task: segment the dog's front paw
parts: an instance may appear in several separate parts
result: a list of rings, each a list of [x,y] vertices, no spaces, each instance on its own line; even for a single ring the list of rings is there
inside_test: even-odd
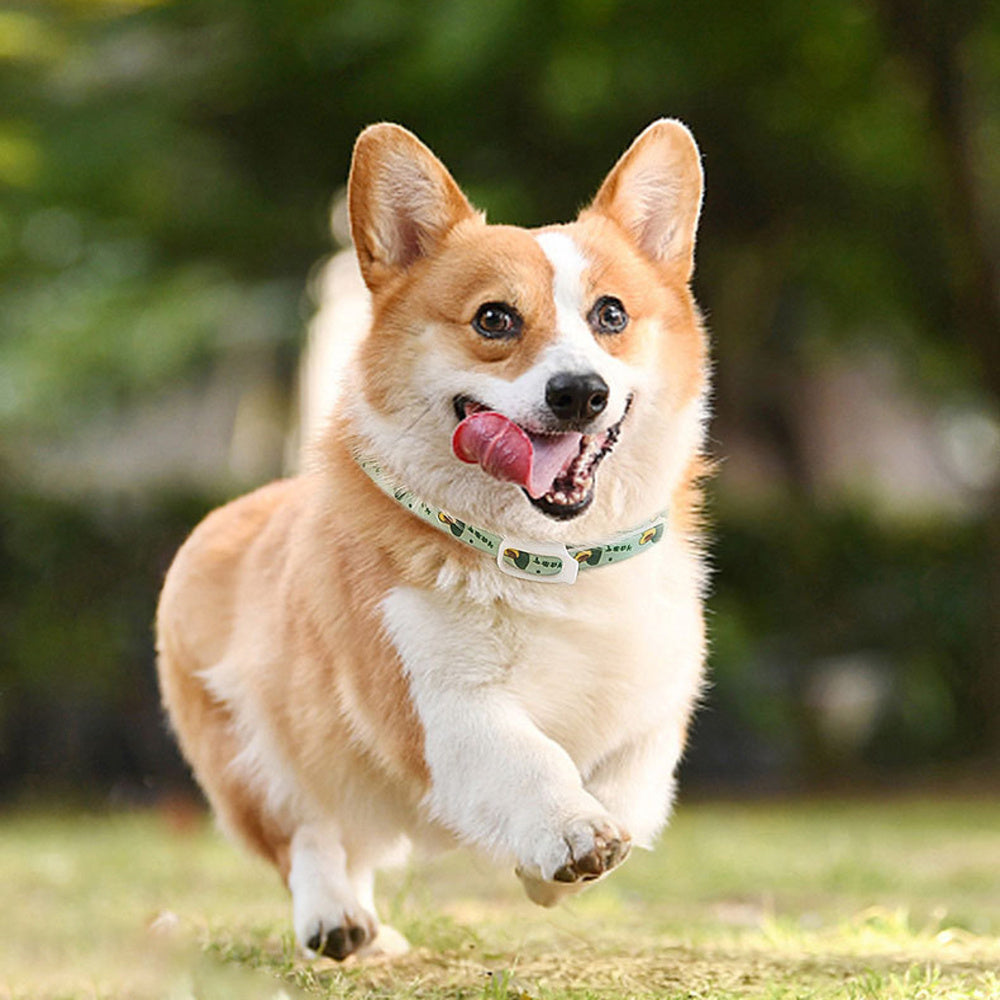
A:
[[[366,915],[349,916],[344,913],[325,917],[315,917],[304,925],[299,933],[300,940],[310,954],[317,956],[321,955],[341,961],[356,952],[375,939],[378,928],[374,921]]]
[[[518,865],[516,873],[521,880],[530,899],[542,906],[552,906],[567,894],[577,891],[587,883],[597,880],[622,863],[628,855],[631,845],[631,839],[627,831],[607,816],[579,818],[566,824],[558,834],[549,834],[540,838],[535,856]]]
[[[565,838],[569,855],[566,861],[552,873],[551,880],[562,883],[586,882],[596,880],[620,864],[628,855],[631,845],[631,839],[628,833],[609,819],[601,822],[583,821]]]

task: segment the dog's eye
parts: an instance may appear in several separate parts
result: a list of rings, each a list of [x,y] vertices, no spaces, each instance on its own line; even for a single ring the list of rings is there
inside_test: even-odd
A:
[[[472,322],[472,326],[481,336],[491,339],[501,339],[518,337],[521,332],[522,326],[521,317],[514,308],[503,303],[495,302],[489,302],[480,306]]]
[[[611,296],[601,296],[594,305],[588,317],[590,324],[596,332],[606,334],[613,334],[622,332],[630,321],[624,306],[620,300]]]

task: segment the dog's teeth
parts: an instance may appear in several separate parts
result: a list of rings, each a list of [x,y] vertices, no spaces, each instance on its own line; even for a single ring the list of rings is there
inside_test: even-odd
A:
[[[544,498],[549,503],[562,506],[576,506],[586,501],[594,487],[594,474],[598,465],[612,450],[619,436],[621,420],[618,424],[599,434],[582,434],[579,453],[572,459]]]

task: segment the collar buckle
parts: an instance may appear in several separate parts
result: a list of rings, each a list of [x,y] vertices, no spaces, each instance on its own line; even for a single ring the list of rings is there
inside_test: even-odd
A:
[[[541,583],[553,583],[572,584],[576,581],[580,565],[563,544],[534,541],[526,543],[505,535],[501,540],[497,552],[496,563],[500,570],[509,576]]]

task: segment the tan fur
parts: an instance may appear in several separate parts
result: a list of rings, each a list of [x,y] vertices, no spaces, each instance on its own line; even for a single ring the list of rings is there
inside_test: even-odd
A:
[[[206,692],[197,674],[226,658],[246,666],[244,677],[258,703],[266,706],[284,755],[296,765],[313,793],[321,797],[337,756],[357,767],[374,766],[418,787],[426,780],[420,728],[411,708],[397,658],[381,633],[376,606],[390,587],[402,581],[424,583],[432,577],[440,543],[429,526],[427,539],[404,546],[397,559],[372,559],[404,512],[377,492],[349,459],[329,484],[323,477],[304,477],[270,485],[213,513],[193,534],[181,550],[166,580],[158,616],[160,667],[163,696],[185,751],[224,824],[273,861],[291,833],[229,765],[236,755],[232,716]],[[358,721],[345,718],[336,707],[346,689],[354,694],[354,710],[381,733],[378,744],[369,744],[358,733]],[[358,513],[350,525],[326,515],[334,502]],[[407,522],[398,526],[400,539],[414,534]]]

